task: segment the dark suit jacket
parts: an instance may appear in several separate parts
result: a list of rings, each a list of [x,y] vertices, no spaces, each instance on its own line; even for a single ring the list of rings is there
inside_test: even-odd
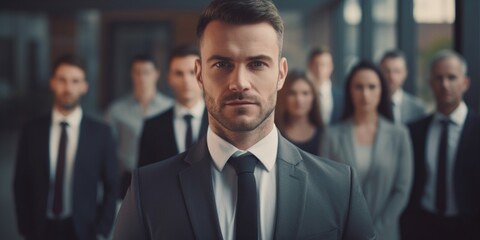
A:
[[[222,239],[215,202],[211,173],[212,160],[207,148],[206,138],[204,138],[185,152],[167,160],[134,170],[131,187],[124,200],[115,224],[114,239]],[[374,239],[373,226],[363,197],[351,167],[309,154],[301,150],[280,136],[276,166],[277,176],[277,198],[276,221],[274,228],[274,239]]]
[[[480,139],[480,118],[469,111],[462,130],[454,164],[454,180],[455,196],[457,203],[460,216],[467,216],[480,217],[480,178],[478,177],[480,172],[480,149],[479,145]],[[426,140],[429,127],[433,119],[433,114],[427,117],[412,123],[409,126],[410,134],[412,139],[414,156],[414,180],[410,200],[405,214],[419,212],[421,208],[421,199],[425,185],[427,176],[426,169]]]
[[[115,214],[118,176],[117,162],[115,156],[114,142],[111,133],[110,128],[106,125],[93,120],[89,117],[83,116],[80,127],[79,137],[73,172],[73,203],[72,208],[74,229],[79,239],[96,239],[97,233],[106,236],[110,233]],[[28,239],[38,239],[43,233],[45,229],[50,177],[49,142],[51,115],[29,122],[23,129],[18,146],[14,182],[14,194],[19,232]],[[99,181],[103,187],[103,196],[102,201],[98,202],[98,185]]]
[[[140,139],[138,167],[140,167],[166,159],[176,155],[179,153],[175,135],[173,122],[174,120],[174,109],[173,107],[165,112],[148,119],[145,121]],[[198,140],[205,135],[208,127],[208,115],[206,109],[203,114]]]
[[[341,121],[342,113],[343,115],[344,101],[344,94],[343,89],[332,85],[332,86],[333,108],[331,117],[330,124],[336,123]]]

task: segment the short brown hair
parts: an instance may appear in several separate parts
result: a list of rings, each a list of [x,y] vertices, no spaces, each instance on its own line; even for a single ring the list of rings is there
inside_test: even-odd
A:
[[[64,64],[71,65],[75,66],[79,68],[85,73],[86,73],[86,69],[84,60],[80,57],[76,55],[70,54],[65,54],[56,59],[56,61],[54,62],[51,75],[53,76],[60,65]]]
[[[306,63],[310,64],[313,60],[313,59],[319,55],[326,54],[332,55],[329,49],[325,48],[313,48],[310,52],[308,56],[308,62]]]
[[[277,9],[271,0],[213,0],[210,4],[203,12],[198,22],[197,29],[197,36],[201,41],[204,31],[209,23],[216,20],[230,24],[250,24],[263,22],[267,22],[273,27],[277,34],[280,50],[282,49],[282,45],[284,28],[282,20]]]
[[[184,44],[182,45],[176,46],[170,53],[168,62],[170,67],[172,61],[174,58],[190,56],[190,55],[194,55],[198,57],[200,56],[197,46],[188,44]]]

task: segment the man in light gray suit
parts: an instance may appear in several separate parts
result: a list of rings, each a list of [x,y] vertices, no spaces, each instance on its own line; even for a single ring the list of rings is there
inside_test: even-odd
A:
[[[278,90],[282,88],[288,69],[287,60],[281,56],[283,33],[283,24],[276,8],[270,0],[248,0],[242,1],[214,0],[201,16],[197,29],[200,45],[201,59],[196,62],[195,74],[199,85],[203,90],[210,125],[206,136],[185,152],[166,160],[140,168],[133,173],[131,186],[124,200],[117,219],[113,239],[369,239],[375,239],[373,227],[363,196],[351,167],[309,154],[296,147],[280,135],[274,124],[274,112]]]
[[[407,123],[425,116],[426,110],[424,103],[418,98],[404,91],[402,87],[406,79],[408,72],[404,55],[400,50],[393,50],[385,53],[380,62],[380,66],[386,79],[387,80],[392,101],[392,109],[394,116],[394,121],[397,123]]]

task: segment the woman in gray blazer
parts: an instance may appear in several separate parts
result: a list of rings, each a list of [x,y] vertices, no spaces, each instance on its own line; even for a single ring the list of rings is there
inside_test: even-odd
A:
[[[411,141],[405,126],[394,124],[386,82],[378,68],[372,62],[362,61],[351,70],[346,82],[345,91],[346,100],[342,122],[327,129],[321,144],[320,155],[341,162],[351,165],[356,171],[377,232],[378,239],[399,239],[398,224],[399,217],[407,203],[412,182],[413,160]]]

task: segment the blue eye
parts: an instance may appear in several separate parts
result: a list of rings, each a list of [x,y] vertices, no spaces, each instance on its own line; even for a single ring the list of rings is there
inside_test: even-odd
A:
[[[250,63],[249,66],[253,68],[259,68],[267,66],[267,64],[263,62],[259,61],[254,61]]]
[[[214,64],[214,66],[218,68],[227,68],[231,67],[231,64],[225,61],[221,61]]]

